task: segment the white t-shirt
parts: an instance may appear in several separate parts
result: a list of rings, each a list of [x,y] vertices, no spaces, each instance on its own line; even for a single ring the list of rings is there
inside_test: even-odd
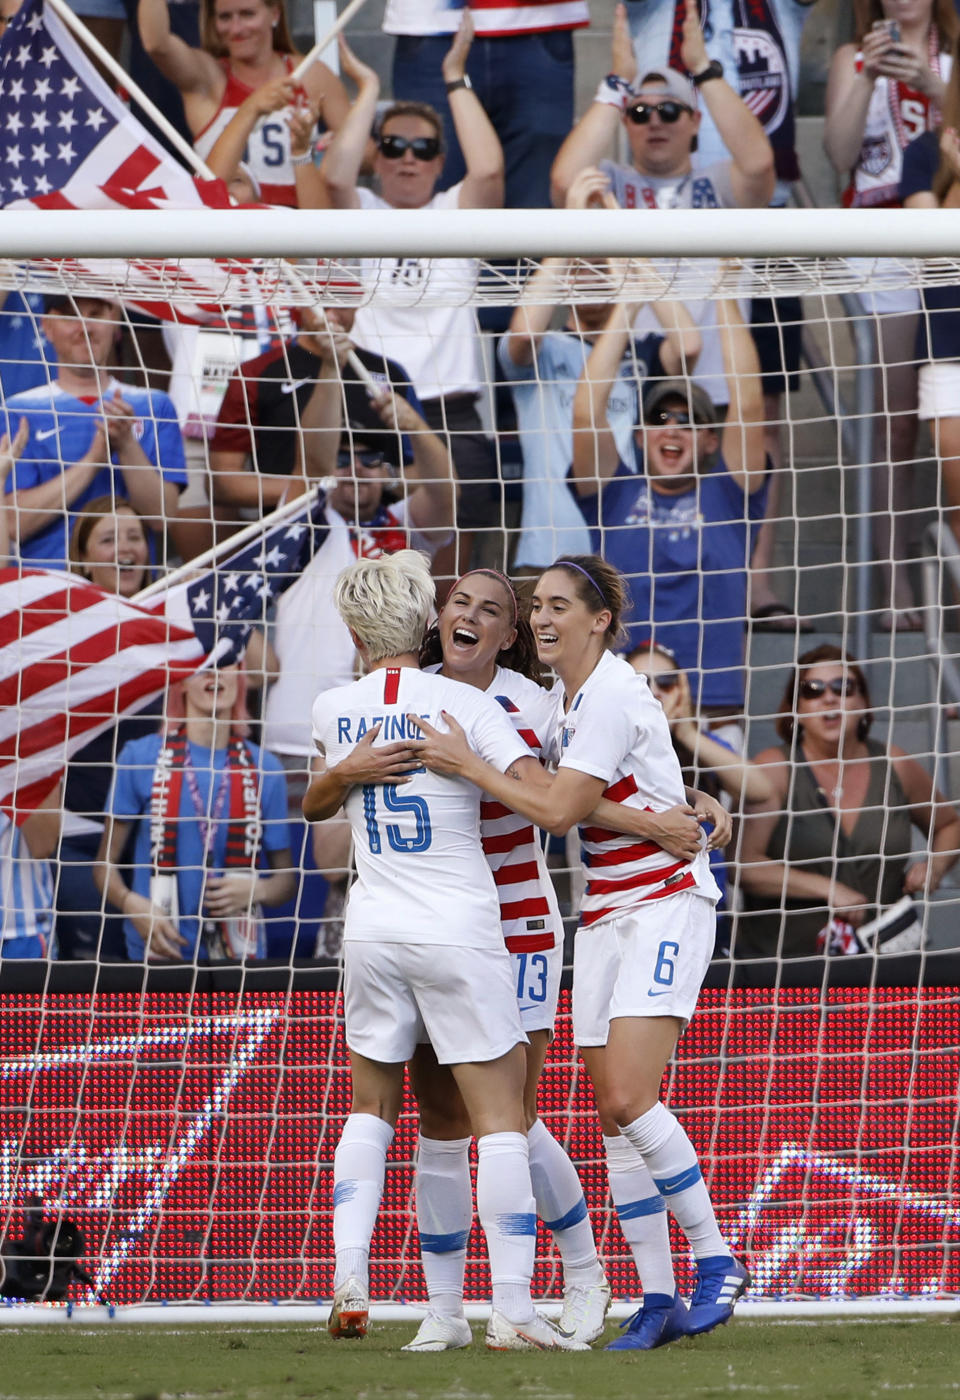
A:
[[[625,661],[606,652],[567,709],[563,710],[564,691],[559,681],[554,689],[557,707],[554,743],[559,767],[571,768],[605,781],[604,798],[641,810],[664,811],[686,800],[680,765],[671,740],[669,725],[646,680]],[[593,826],[580,826],[583,867],[587,885],[581,909],[580,928],[615,918],[626,910],[685,889],[694,889],[713,901],[721,897],[703,849],[692,862],[678,860],[656,843]]]
[[[375,522],[366,528],[349,525],[331,506],[325,512],[330,533],[298,580],[280,596],[270,637],[279,661],[279,675],[268,691],[264,723],[263,746],[273,752],[310,757],[314,751],[310,734],[310,708],[319,691],[348,684],[354,679],[356,654],[348,632],[334,605],[334,588],[339,573],[358,558],[374,558],[411,547],[433,555],[444,541],[435,531],[427,535],[410,526],[407,498],[379,512]]]
[[[358,877],[348,896],[344,935],[346,941],[401,942],[502,950],[503,940],[496,886],[479,840],[480,790],[463,779],[433,774],[423,768],[404,786],[370,785],[352,788],[344,806],[353,831]],[[451,714],[465,730],[468,743],[486,760],[502,770],[530,752],[498,704],[472,686],[410,667],[378,669],[351,685],[327,691],[317,697],[312,710],[312,737],[331,767],[339,763],[378,720],[384,721],[377,743],[394,742],[418,733],[405,716],[415,713],[442,729],[441,710]]]
[[[360,347],[403,363],[421,401],[455,393],[479,393],[483,376],[477,320],[470,301],[478,278],[477,260],[413,258],[361,259],[359,276],[367,289],[377,288],[378,305],[358,308],[351,336]],[[462,182],[432,197],[425,209],[458,209]],[[356,190],[362,209],[387,210],[394,207],[366,188]]]

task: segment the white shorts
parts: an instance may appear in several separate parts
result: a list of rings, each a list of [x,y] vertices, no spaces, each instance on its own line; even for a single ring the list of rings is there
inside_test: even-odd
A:
[[[716,921],[714,902],[694,891],[683,891],[624,913],[621,917],[576,932],[573,986],[573,1029],[576,1046],[595,1047],[607,1044],[610,1020],[621,1017],[675,1017],[686,1023],[695,1011],[700,989],[714,950]]]
[[[919,392],[918,415],[922,422],[947,417],[951,418],[960,417],[960,360],[924,363],[919,370]]]
[[[409,1060],[419,1042],[430,1040],[440,1064],[487,1062],[528,1041],[521,1026],[511,960],[505,948],[486,950],[455,946],[349,941],[344,944],[345,1031],[348,1048],[378,1063],[393,1064]]]
[[[555,1025],[563,961],[563,945],[562,941],[552,949],[540,952],[525,953],[515,952],[509,954],[513,970],[514,986],[522,1027],[526,1032],[544,1030],[553,1031]]]

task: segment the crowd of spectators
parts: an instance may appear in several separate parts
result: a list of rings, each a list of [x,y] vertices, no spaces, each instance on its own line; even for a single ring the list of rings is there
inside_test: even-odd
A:
[[[714,853],[725,894],[722,951],[738,956],[801,956],[861,948],[855,930],[904,896],[930,896],[960,851],[960,819],[919,762],[874,736],[866,673],[846,651],[823,644],[801,655],[786,683],[774,750],[744,754],[746,646],[750,629],[814,630],[776,587],[772,551],[792,452],[780,430],[800,369],[801,302],[726,295],[695,302],[670,299],[648,263],[547,258],[533,273],[508,322],[477,320],[475,260],[403,257],[358,262],[359,309],[236,308],[228,327],[147,327],[111,298],[9,293],[1,309],[0,554],[34,568],[69,569],[128,599],[175,561],[187,562],[315,481],[325,481],[325,515],[311,562],[251,641],[242,667],[186,682],[170,702],[116,723],[73,756],[60,789],[21,827],[0,818],[3,956],[207,958],[337,952],[333,922],[350,864],[341,836],[305,830],[299,805],[311,771],[310,708],[316,693],[354,676],[354,645],[332,606],[333,580],[348,561],[412,546],[427,551],[440,581],[479,565],[532,574],[563,553],[600,552],[628,577],[627,652],[663,705],[683,767],[742,816],[738,876]],[[556,207],[636,210],[784,207],[800,174],[796,126],[801,33],[815,0],[633,0],[614,9],[608,70],[576,121],[572,35],[590,20],[587,0],[451,7],[439,0],[388,0],[382,30],[395,38],[391,100],[382,102],[380,75],[340,38],[339,75],[317,60],[301,74],[282,0],[139,1],[87,0],[76,7],[117,50],[129,27],[131,62],[173,85],[193,145],[240,203],[365,211]],[[855,39],[835,53],[827,87],[824,146],[852,207],[960,206],[960,23],[952,0],[854,0]],[[878,329],[874,463],[876,555],[886,566],[882,625],[894,631],[920,627],[902,528],[919,418],[932,424],[948,524],[960,523],[960,292],[942,287],[866,295]],[[509,441],[516,440],[519,490],[508,472]],[[314,897],[299,876],[326,871]],[[159,366],[141,349],[161,345]]]

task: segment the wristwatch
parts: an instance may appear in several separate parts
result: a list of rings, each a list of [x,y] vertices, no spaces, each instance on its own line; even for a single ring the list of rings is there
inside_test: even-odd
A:
[[[691,83],[696,87],[700,86],[704,83],[712,80],[722,78],[724,73],[723,66],[720,61],[713,59],[704,70],[691,76]]]
[[[472,83],[468,75],[465,74],[461,77],[446,83],[445,90],[448,95],[457,90],[461,89],[472,90]]]

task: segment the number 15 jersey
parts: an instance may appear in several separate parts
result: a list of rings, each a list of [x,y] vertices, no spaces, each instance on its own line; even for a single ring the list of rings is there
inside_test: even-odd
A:
[[[503,951],[503,939],[497,890],[480,842],[480,790],[466,780],[418,770],[406,784],[354,786],[344,805],[353,833],[358,876],[348,895],[344,940],[450,945]],[[486,694],[461,682],[406,667],[378,669],[357,682],[320,693],[313,705],[313,739],[331,767],[339,763],[377,722],[382,724],[376,745],[420,737],[405,716],[413,714],[444,730],[441,711],[447,710],[465,730],[467,743],[501,772],[530,751],[498,704]]]

